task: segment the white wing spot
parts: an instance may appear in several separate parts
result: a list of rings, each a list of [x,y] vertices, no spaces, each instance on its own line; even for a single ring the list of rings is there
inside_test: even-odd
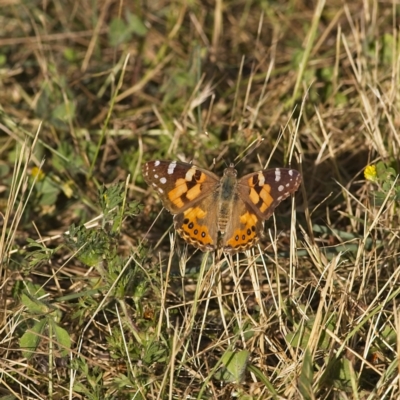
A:
[[[288,173],[290,176],[293,176],[293,170],[289,170]]]
[[[282,200],[282,196],[279,196],[277,199],[278,203],[279,202]]]
[[[284,186],[282,185],[281,184],[278,188],[278,191],[281,192],[284,190]]]
[[[280,181],[281,177],[281,173],[280,169],[277,168],[275,171],[275,181],[278,182]]]
[[[159,188],[157,189],[160,194],[163,194],[164,192],[162,188]]]
[[[158,179],[159,176],[156,174],[155,173],[154,178]]]
[[[290,183],[288,183],[284,186],[289,187],[290,185]]]
[[[161,179],[159,180],[161,184],[165,184],[167,181],[168,180],[164,177],[161,177],[163,178],[159,178]]]
[[[158,160],[157,159],[154,163],[155,168],[156,167],[160,165],[160,161]]]
[[[258,186],[263,186],[265,183],[265,178],[262,172],[259,172],[258,177]]]
[[[176,161],[174,161],[169,164],[167,172],[169,175],[173,174],[174,170],[176,166]]]
[[[197,170],[197,168],[193,166],[193,167],[190,168],[185,175],[185,180],[189,182],[192,181],[193,177],[195,174]]]

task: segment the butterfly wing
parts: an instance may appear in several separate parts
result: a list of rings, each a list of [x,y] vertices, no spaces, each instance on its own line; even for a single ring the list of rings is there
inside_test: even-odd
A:
[[[252,247],[258,242],[265,220],[271,216],[279,203],[297,190],[301,182],[301,175],[297,170],[278,168],[276,169],[264,170],[246,175],[238,181],[237,186],[238,200],[232,212],[232,217],[227,225],[221,244],[225,252],[234,253],[247,250]]]
[[[292,194],[297,191],[301,183],[301,176],[299,172],[293,169],[285,168],[272,169],[264,170],[246,175],[238,181],[238,192],[240,197],[256,215],[265,220],[269,218],[273,213],[275,209],[281,202]]]
[[[259,239],[259,235],[263,227],[263,220],[242,200],[238,198],[231,217],[227,225],[223,236],[222,236],[220,245],[224,252],[232,254],[244,251],[256,245]]]
[[[218,195],[219,177],[209,171],[200,168],[191,164],[173,161],[151,161],[143,165],[143,176],[147,183],[157,191],[166,209],[174,215],[174,224],[175,228],[181,237],[189,243],[199,248],[203,251],[209,251],[214,250],[217,246],[218,229],[216,212],[219,208],[214,206],[218,200]]]
[[[186,210],[206,197],[211,195],[219,183],[219,178],[215,174],[191,164],[174,161],[163,161],[157,160],[145,163],[142,168],[143,176],[145,180],[159,195],[165,208],[173,214],[177,214]]]
[[[198,248],[203,251],[212,251],[216,249],[218,245],[218,226],[217,221],[218,217],[217,213],[219,208],[216,206],[218,199],[218,192],[214,192],[209,196],[205,197],[191,207],[187,208],[185,211],[174,216],[174,227],[181,237],[190,244]]]

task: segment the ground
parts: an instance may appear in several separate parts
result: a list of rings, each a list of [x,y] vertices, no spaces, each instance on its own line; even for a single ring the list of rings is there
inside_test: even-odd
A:
[[[246,399],[399,399],[398,367],[399,331],[398,238],[400,186],[397,182],[399,138],[398,5],[388,2],[344,1],[156,1],[152,2],[82,1],[25,2],[8,0],[1,5],[0,60],[1,199],[2,233],[0,243],[0,398],[37,399]],[[298,191],[282,202],[265,226],[259,245],[244,253],[202,252],[182,241],[172,225],[173,216],[162,208],[161,200],[142,178],[142,166],[150,160],[175,160],[193,163],[220,176],[231,162],[241,176],[266,168],[292,167],[301,173],[302,183]]]

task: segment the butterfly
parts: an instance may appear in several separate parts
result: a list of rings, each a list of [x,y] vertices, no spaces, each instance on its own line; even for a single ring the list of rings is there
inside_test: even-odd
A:
[[[279,203],[297,190],[301,182],[301,176],[299,172],[293,169],[281,168],[262,170],[248,174],[238,179],[236,170],[233,163],[225,169],[222,178],[209,171],[191,164],[175,161],[154,160],[144,164],[142,168],[143,177],[148,184],[156,190],[165,208],[174,215],[174,226],[179,235],[187,242],[203,251],[211,251],[221,248],[224,252],[232,254],[245,251],[256,245],[263,231],[264,221],[270,217]]]

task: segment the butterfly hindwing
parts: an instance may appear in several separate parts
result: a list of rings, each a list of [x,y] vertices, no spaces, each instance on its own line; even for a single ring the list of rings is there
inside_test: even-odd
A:
[[[221,246],[224,252],[233,254],[238,252],[247,250],[257,244],[264,223],[262,219],[257,216],[252,209],[239,198],[235,207],[234,213],[235,217],[230,219],[227,225],[223,236],[221,240]]]
[[[184,240],[203,251],[211,251],[216,249],[218,244],[218,238],[217,209],[215,206],[216,199],[215,198],[217,193],[213,193],[212,195],[205,198],[201,201],[191,207],[187,208],[185,211],[174,216],[174,225],[176,230]]]

